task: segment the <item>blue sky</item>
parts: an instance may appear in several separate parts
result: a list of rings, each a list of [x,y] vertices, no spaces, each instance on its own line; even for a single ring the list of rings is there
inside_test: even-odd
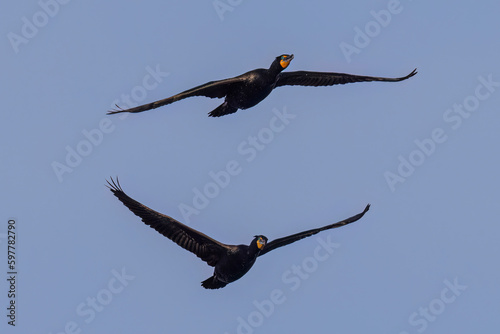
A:
[[[87,2],[44,0],[4,3],[1,11],[2,87],[0,191],[1,207],[0,239],[2,278],[0,285],[1,333],[52,333],[270,333],[283,332],[396,333],[491,332],[499,327],[500,274],[495,255],[500,251],[497,213],[500,186],[498,157],[500,85],[497,2],[360,1],[350,4],[325,2],[205,1]],[[118,176],[125,191],[138,201],[178,219],[227,244],[249,244],[253,235],[262,234],[272,239],[338,221],[361,211],[368,202],[372,208],[360,222],[303,240],[262,257],[245,277],[221,290],[204,290],[199,283],[213,273],[209,266],[149,228],[123,206],[104,185],[109,176]],[[235,76],[255,68],[266,67],[282,52],[296,55],[287,71],[302,70],[342,72],[378,76],[403,76],[418,67],[418,75],[401,83],[360,83],[331,87],[281,87],[254,108],[220,118],[206,117],[222,101],[194,97],[159,109],[122,118],[105,114],[115,104],[144,103],[161,99],[206,82]],[[16,221],[16,329],[7,324],[7,228],[9,219]],[[213,177],[231,169],[230,179],[217,185]]]

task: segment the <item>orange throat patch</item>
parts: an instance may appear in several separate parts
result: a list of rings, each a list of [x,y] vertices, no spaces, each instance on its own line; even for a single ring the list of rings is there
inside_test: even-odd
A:
[[[287,68],[291,60],[289,59],[285,60],[280,60],[280,65],[281,65],[283,69]]]

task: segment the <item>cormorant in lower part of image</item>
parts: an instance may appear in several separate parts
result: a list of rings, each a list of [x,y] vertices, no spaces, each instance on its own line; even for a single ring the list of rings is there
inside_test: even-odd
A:
[[[323,231],[343,226],[359,220],[369,209],[369,203],[362,212],[339,222],[318,228],[312,229],[270,241],[264,235],[256,235],[249,245],[227,245],[213,239],[208,236],[185,225],[171,217],[155,211],[133,199],[124,193],[117,178],[116,182],[111,178],[107,185],[113,193],[128,209],[141,218],[143,222],[183,248],[193,253],[214,268],[214,275],[202,282],[202,286],[207,289],[218,289],[224,287],[229,283],[236,281],[247,273],[253,265],[257,258],[275,249],[292,243]]]

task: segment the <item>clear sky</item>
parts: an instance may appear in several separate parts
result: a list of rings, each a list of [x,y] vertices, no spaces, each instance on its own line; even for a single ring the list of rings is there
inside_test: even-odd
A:
[[[499,252],[499,194],[500,90],[499,1],[361,1],[345,3],[321,1],[144,1],[140,2],[106,1],[35,0],[3,3],[0,10],[2,103],[0,141],[0,269],[0,333],[396,333],[492,333],[500,327]],[[212,274],[212,268],[148,227],[119,202],[104,185],[109,176],[118,176],[125,191],[133,198],[227,244],[248,244],[256,233],[266,235],[270,240],[344,219],[361,211],[368,202],[373,206],[363,219],[349,226],[319,234],[260,257],[248,275],[220,290],[204,290],[199,283]],[[418,75],[401,83],[360,83],[330,87],[280,87],[256,107],[216,119],[206,115],[223,101],[199,97],[124,118],[105,115],[114,103],[124,106],[162,99],[208,81],[236,76],[252,69],[269,66],[275,56],[290,52],[296,56],[287,71],[304,70],[341,72],[379,76],[403,76],[418,67]],[[15,300],[8,297],[7,238],[9,218],[16,231]],[[7,324],[10,301],[16,301],[16,329]]]

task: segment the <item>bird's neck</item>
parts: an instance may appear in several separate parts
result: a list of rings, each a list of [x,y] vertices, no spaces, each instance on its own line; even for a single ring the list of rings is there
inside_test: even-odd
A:
[[[271,65],[269,69],[270,74],[276,76],[281,72],[283,71],[283,67],[280,65],[279,61],[274,61]]]
[[[253,257],[257,257],[257,256],[260,251],[260,249],[258,248],[256,243],[252,243],[248,248],[248,250],[247,251],[249,256]]]

